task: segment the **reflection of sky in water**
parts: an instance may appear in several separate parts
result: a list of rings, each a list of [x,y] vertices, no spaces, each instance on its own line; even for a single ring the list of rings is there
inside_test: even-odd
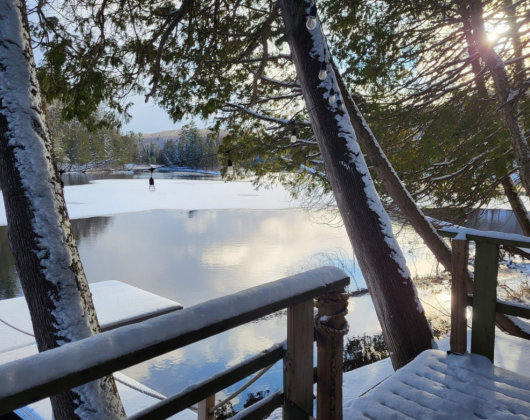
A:
[[[344,230],[312,222],[308,214],[299,210],[279,211],[227,210],[223,211],[157,211],[121,215],[111,218],[105,229],[95,235],[88,235],[79,241],[80,252],[89,280],[116,279],[180,302],[186,307],[220,296],[232,293],[320,265],[323,261],[322,256],[342,250],[342,255],[351,255],[349,241]],[[174,393],[256,353],[284,339],[286,334],[285,317],[281,316],[246,325],[147,362],[126,371],[129,375],[164,394]],[[369,296],[352,299],[349,318],[353,334],[376,333],[379,327]],[[281,366],[277,365],[252,387],[249,392],[279,388],[282,380]],[[360,288],[366,286],[357,266],[354,275]]]
[[[115,279],[180,302],[186,307],[217,297],[232,293],[340,259],[354,278],[352,289],[366,286],[357,264],[351,261],[351,247],[344,229],[312,222],[308,213],[298,210],[270,211],[241,210],[205,211],[176,211],[154,211],[76,220],[72,221],[84,267],[90,282]],[[165,395],[173,394],[286,338],[285,316],[278,316],[248,324],[126,370],[125,373]],[[411,228],[400,229],[399,240],[413,275],[433,274],[433,259]],[[351,326],[350,335],[373,334],[380,330],[369,295],[350,299],[348,320]],[[20,293],[12,258],[7,248],[7,238],[5,226],[0,228],[0,298],[12,297]],[[241,407],[248,393],[268,389],[273,390],[281,386],[282,372],[279,364],[245,392],[237,408]],[[230,387],[230,393],[243,383]]]

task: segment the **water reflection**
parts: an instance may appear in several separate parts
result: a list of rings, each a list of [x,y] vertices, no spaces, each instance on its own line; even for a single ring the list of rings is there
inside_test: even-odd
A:
[[[318,266],[343,261],[343,266],[353,278],[354,289],[365,287],[364,279],[352,257],[351,248],[345,230],[314,223],[306,212],[298,210],[268,211],[247,210],[173,211],[153,211],[74,220],[72,224],[89,282],[115,279],[182,303],[186,307],[251,287]],[[284,339],[286,334],[285,316],[279,315],[248,324],[126,370],[127,374],[161,393],[170,394],[177,392]],[[412,229],[404,228],[400,230],[399,240],[413,276],[432,274],[434,260]],[[366,295],[350,299],[350,312],[347,317],[351,327],[350,335],[375,334],[380,330],[370,296]],[[0,300],[22,294],[8,246],[6,228],[0,226]],[[282,380],[281,366],[277,365],[246,391],[254,393],[280,387]],[[246,392],[234,406],[239,410],[246,398]],[[491,216],[490,220],[504,220],[505,216],[496,214]],[[234,391],[240,384],[236,384],[226,392]],[[492,226],[483,222],[478,228]]]

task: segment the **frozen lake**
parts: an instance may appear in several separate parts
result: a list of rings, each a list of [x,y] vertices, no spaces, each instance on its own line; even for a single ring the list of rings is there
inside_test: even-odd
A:
[[[211,200],[206,197],[196,202],[199,209],[177,209],[151,210],[141,201],[148,186],[144,175],[134,177],[124,174],[112,178],[119,184],[103,181],[88,185],[81,179],[66,180],[66,198],[84,193],[77,188],[92,188],[86,203],[75,198],[68,203],[69,211],[96,212],[99,205],[103,214],[109,214],[110,202],[117,197],[108,197],[109,191],[126,191],[121,199],[124,213],[103,217],[80,218],[72,221],[82,261],[90,283],[114,279],[180,302],[186,307],[217,297],[232,293],[321,265],[344,264],[352,276],[351,290],[365,287],[363,277],[354,261],[346,230],[315,222],[319,215],[296,208],[296,204],[284,199],[285,191],[254,192],[248,183],[227,184],[214,177],[199,175],[197,181],[189,178],[197,175],[183,174],[184,180],[177,175],[164,175],[165,180],[157,181],[157,192],[145,196],[167,206],[180,203],[184,194],[210,194],[222,190],[222,198]],[[285,315],[279,314],[235,329],[128,369],[124,373],[163,394],[173,394],[284,339],[286,334]],[[400,232],[398,237],[413,276],[431,274],[435,271],[433,258],[410,229],[395,225]],[[349,335],[374,334],[380,330],[370,297],[365,295],[350,299],[348,320],[351,326]],[[0,225],[0,299],[19,296],[21,291],[7,239],[7,228]],[[281,365],[277,365],[245,392],[235,408],[240,409],[245,401],[247,393],[277,389],[282,383]],[[235,390],[241,384],[236,384],[225,393]],[[267,202],[266,209],[259,208],[261,202]],[[480,228],[488,227],[482,218]]]

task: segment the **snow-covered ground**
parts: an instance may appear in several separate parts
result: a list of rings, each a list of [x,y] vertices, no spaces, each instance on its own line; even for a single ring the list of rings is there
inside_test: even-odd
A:
[[[196,210],[249,209],[270,210],[292,208],[301,206],[298,200],[293,199],[285,189],[279,185],[271,189],[261,188],[257,191],[250,182],[232,182],[228,183],[221,181],[155,179],[156,192],[149,192],[147,179],[132,179],[130,180],[98,180],[86,185],[69,186],[65,187],[65,197],[70,218],[74,219],[151,210]],[[3,197],[0,196],[0,226],[7,224]]]

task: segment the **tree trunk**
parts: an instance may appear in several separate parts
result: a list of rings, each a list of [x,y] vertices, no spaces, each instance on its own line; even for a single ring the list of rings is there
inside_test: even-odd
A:
[[[438,234],[432,225],[425,217],[423,213],[417,206],[394,170],[370,129],[366,121],[348,91],[338,70],[334,64],[335,75],[340,89],[345,95],[344,100],[346,108],[360,143],[370,162],[381,180],[386,191],[399,208],[404,216],[423,240],[435,257],[444,267],[447,271],[452,272],[452,254],[450,249]],[[497,312],[496,319],[497,326],[503,331],[515,336],[530,339],[530,335],[524,332],[503,314]],[[473,281],[468,274],[466,281],[469,293],[473,294]]]
[[[308,11],[308,4],[303,1],[281,0],[280,4],[291,51],[314,132],[325,163],[326,171],[347,231],[372,297],[394,368],[400,368],[423,351],[433,347],[433,337],[422,307],[419,301],[402,253],[392,233],[390,220],[383,208],[356,140],[355,133],[347,113],[336,104],[330,105],[327,99],[331,85],[331,74],[321,83],[318,78],[322,60],[326,60],[324,52],[325,42],[319,23],[313,31],[306,29],[305,21]]]
[[[0,183],[5,203],[10,244],[30,312],[39,351],[44,351],[94,335],[100,330],[88,285],[74,239],[52,150],[51,141],[45,118],[31,45],[25,4],[23,0],[0,0]],[[113,378],[109,376],[51,398],[55,419],[111,419],[124,418],[125,414]]]
[[[502,59],[496,52],[488,39],[484,26],[482,0],[469,0],[471,15],[471,20],[475,44],[481,57],[491,74],[494,84],[500,115],[515,153],[515,157],[519,167],[519,172],[522,184],[528,194],[530,194],[530,149],[518,120],[517,113],[516,101],[508,102],[512,93],[505,65]]]
[[[524,204],[521,199],[515,188],[515,186],[510,176],[506,176],[508,177],[503,178],[502,183],[503,189],[504,187],[505,194],[508,199],[512,209],[522,229],[525,236],[530,236],[530,219],[527,211]]]
[[[346,109],[355,131],[358,140],[370,163],[373,167],[387,192],[393,201],[399,208],[403,215],[419,235],[435,257],[447,271],[451,272],[452,267],[451,250],[422,212],[418,207],[401,181],[380,146],[378,142],[358,108],[348,90],[335,64],[332,64],[340,91],[345,95],[343,98]]]

